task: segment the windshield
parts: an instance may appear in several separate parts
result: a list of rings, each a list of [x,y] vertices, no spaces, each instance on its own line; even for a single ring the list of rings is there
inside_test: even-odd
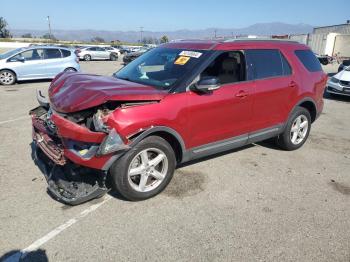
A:
[[[17,48],[19,49],[12,50],[2,54],[0,54],[0,59],[6,59],[19,52],[25,49],[23,48]]]
[[[114,74],[115,77],[122,79],[147,85],[151,85],[166,90],[170,89],[175,83],[181,79],[199,63],[204,59],[204,54],[209,51],[197,50],[171,49],[169,48],[155,48],[145,53]]]

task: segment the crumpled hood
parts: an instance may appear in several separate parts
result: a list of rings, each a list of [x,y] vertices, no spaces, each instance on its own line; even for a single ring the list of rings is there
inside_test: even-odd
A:
[[[154,87],[140,84],[119,79],[112,77],[101,76],[88,74],[74,73],[65,73],[57,76],[52,82],[49,89],[49,95],[50,103],[54,110],[64,113],[74,112],[79,111],[100,105],[110,101],[158,101],[168,94],[167,91],[158,90]]]

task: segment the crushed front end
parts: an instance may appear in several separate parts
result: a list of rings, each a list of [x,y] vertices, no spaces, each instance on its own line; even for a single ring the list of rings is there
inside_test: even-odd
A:
[[[93,121],[92,116],[94,111],[81,113],[77,115],[60,114],[54,111],[46,104],[38,107],[30,111],[32,122],[33,132],[32,130],[34,156],[37,164],[45,175],[48,185],[48,191],[54,198],[66,204],[75,205],[100,197],[109,191],[106,184],[107,171],[112,163],[117,157],[116,155],[99,153],[101,146],[108,137],[108,133],[92,131],[86,125]]]

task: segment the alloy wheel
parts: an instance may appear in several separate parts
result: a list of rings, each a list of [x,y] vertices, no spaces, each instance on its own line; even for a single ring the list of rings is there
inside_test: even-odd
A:
[[[9,85],[13,83],[14,79],[14,75],[9,72],[5,71],[0,73],[0,82],[5,85]]]
[[[308,120],[306,116],[304,115],[299,115],[293,122],[290,132],[290,136],[291,142],[295,145],[297,145],[301,143],[305,138],[307,134],[309,126]]]
[[[142,192],[147,192],[153,190],[159,186],[163,181],[168,171],[168,160],[166,154],[162,150],[155,148],[149,148],[142,151],[135,156],[130,163],[128,170],[128,181],[130,185],[135,191]]]

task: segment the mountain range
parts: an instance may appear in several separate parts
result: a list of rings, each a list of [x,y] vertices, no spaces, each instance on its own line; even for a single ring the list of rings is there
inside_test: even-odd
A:
[[[199,30],[190,30],[186,29],[173,31],[143,31],[142,33],[143,37],[159,38],[165,34],[170,40],[177,39],[199,39],[197,38],[205,39],[214,37],[215,33],[217,37],[229,37],[239,35],[254,35],[263,36],[293,34],[303,34],[312,32],[313,26],[306,24],[290,24],[278,22],[274,22],[270,23],[259,23],[243,28],[210,28]],[[63,30],[55,29],[51,32],[57,39],[64,40],[90,41],[94,37],[100,37],[107,41],[118,40],[132,42],[137,42],[140,38],[141,31],[121,31],[93,30],[89,29],[83,30]],[[40,37],[48,32],[47,30],[12,29],[11,32],[15,37],[19,37],[29,32],[32,36]]]

